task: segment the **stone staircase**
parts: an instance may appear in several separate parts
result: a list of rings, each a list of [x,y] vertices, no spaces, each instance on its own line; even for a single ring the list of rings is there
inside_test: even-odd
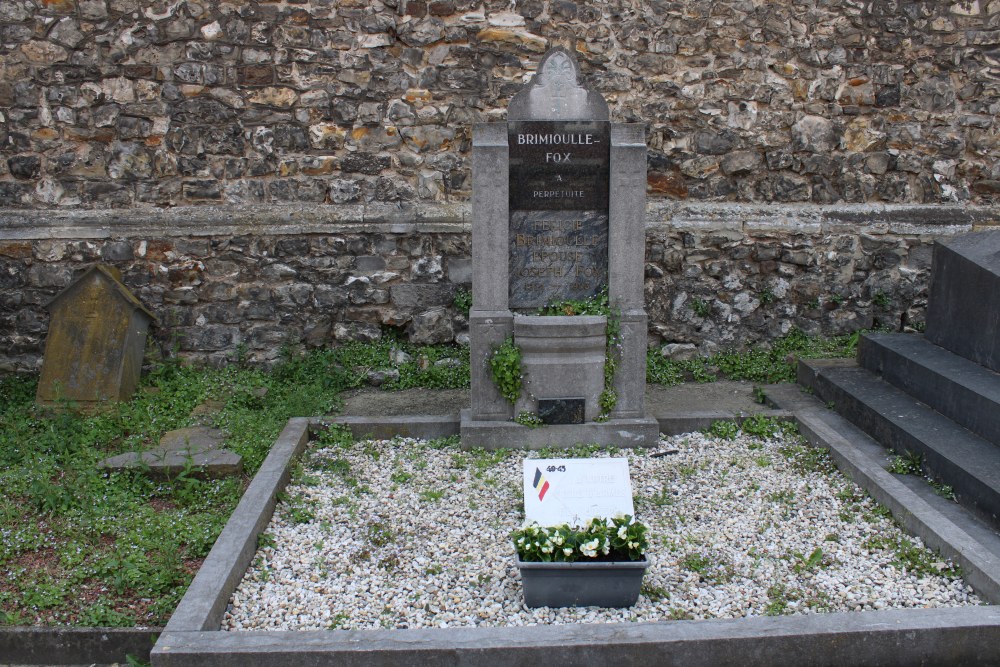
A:
[[[1000,234],[984,231],[936,244],[932,272],[932,283],[926,334],[864,334],[860,340],[856,360],[812,360],[799,362],[798,381],[833,409],[896,454],[921,458],[924,473],[934,481],[952,487],[957,501],[1000,528],[1000,251]]]

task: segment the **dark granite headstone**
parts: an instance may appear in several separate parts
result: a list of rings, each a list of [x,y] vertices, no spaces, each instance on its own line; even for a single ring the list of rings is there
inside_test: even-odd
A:
[[[935,244],[932,266],[932,280],[928,304],[925,337],[933,343],[1000,373],[1000,232],[986,231],[955,237]]]

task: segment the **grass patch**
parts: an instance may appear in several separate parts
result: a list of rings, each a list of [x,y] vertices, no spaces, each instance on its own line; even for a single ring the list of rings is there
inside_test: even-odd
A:
[[[368,370],[395,368],[400,374],[382,385],[385,390],[415,387],[457,388],[469,385],[468,348],[453,346],[415,346],[390,338],[371,344],[356,343],[297,356],[289,351],[270,373],[236,363],[222,369],[194,368],[172,360],[156,362],[132,400],[113,405],[100,414],[84,415],[69,409],[60,413],[34,406],[37,376],[0,375],[0,514],[0,625],[74,625],[115,627],[164,624],[218,536],[246,486],[290,417],[330,415],[339,405],[338,393],[365,384]],[[189,469],[169,480],[154,481],[139,472],[100,473],[95,465],[107,456],[154,447],[166,431],[193,425],[192,410],[208,400],[221,406],[211,423],[229,434],[225,445],[244,457],[244,477],[202,481]],[[350,437],[342,429],[332,428],[317,436],[327,447],[350,446]],[[290,519],[302,523],[313,521],[313,508],[304,501],[290,504]],[[349,479],[350,469],[336,456],[323,460],[323,468]]]
[[[651,349],[647,356],[647,382],[673,386],[686,381],[708,382],[718,379],[741,380],[764,384],[783,382],[794,382],[798,359],[807,358],[855,357],[860,332],[829,338],[809,336],[800,330],[794,328],[789,334],[775,341],[770,347],[758,346],[745,351],[726,351],[707,357],[682,361],[677,361],[664,358],[657,349]]]

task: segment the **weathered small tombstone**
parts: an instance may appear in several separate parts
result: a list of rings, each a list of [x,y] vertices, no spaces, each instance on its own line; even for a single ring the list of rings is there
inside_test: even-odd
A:
[[[127,400],[134,392],[139,382],[148,326],[156,319],[122,283],[117,268],[96,264],[47,304],[51,317],[36,400],[41,405],[56,406],[68,401],[85,411],[98,409],[109,401]]]
[[[473,129],[473,303],[469,318],[472,369],[471,408],[463,412],[461,431],[463,447],[536,447],[594,443],[619,446],[653,446],[657,440],[658,424],[644,413],[647,315],[644,310],[643,277],[645,238],[646,145],[644,124],[611,123],[608,105],[599,93],[584,86],[576,60],[568,50],[556,47],[542,57],[535,78],[510,101],[507,122],[479,124]],[[497,387],[489,358],[507,341],[514,344],[523,382],[517,397],[509,401]],[[538,309],[569,301],[600,300],[606,293],[609,312],[583,315],[538,315]],[[532,430],[513,421],[518,414],[545,425]]]
[[[594,518],[607,518],[635,514],[627,458],[572,458],[568,459],[526,459],[523,463],[524,508],[526,521],[545,526],[554,526],[563,524],[580,525]]]
[[[141,452],[129,452],[106,458],[97,465],[99,469],[112,471],[131,470],[140,470],[155,478],[171,478],[183,473],[205,478],[216,478],[239,474],[242,470],[242,457],[234,452],[225,449],[226,436],[220,429],[203,426],[195,426],[175,430],[164,433],[157,447]]]

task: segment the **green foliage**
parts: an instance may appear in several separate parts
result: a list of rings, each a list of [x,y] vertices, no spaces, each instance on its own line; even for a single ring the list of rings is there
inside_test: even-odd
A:
[[[700,298],[694,298],[691,303],[691,310],[699,317],[704,318],[710,316],[712,309],[712,302],[704,300]]]
[[[739,426],[735,421],[717,420],[712,423],[710,427],[706,431],[707,434],[720,439],[729,440],[735,439],[739,432]]]
[[[110,404],[98,414],[46,410],[35,407],[36,376],[0,375],[0,552],[0,570],[7,572],[17,560],[39,553],[45,566],[37,571],[23,568],[8,579],[0,597],[0,624],[163,625],[188,585],[201,559],[206,556],[250,480],[290,416],[326,416],[339,404],[338,393],[363,384],[370,368],[393,368],[392,350],[402,350],[415,361],[397,364],[401,376],[387,388],[415,386],[462,387],[469,384],[468,347],[411,345],[389,338],[370,345],[354,344],[302,354],[288,348],[279,364],[269,373],[238,362],[226,368],[198,368],[185,365],[175,358],[155,362],[132,400]],[[166,431],[193,425],[192,409],[209,399],[221,405],[211,424],[228,432],[227,446],[243,456],[246,477],[211,480],[201,479],[191,461],[173,478],[157,482],[138,472],[102,473],[95,466],[106,456],[153,447]],[[351,446],[350,432],[336,425],[316,435],[327,448]],[[304,502],[288,509],[291,521],[311,521],[314,509]],[[78,591],[84,585],[100,594],[83,602]],[[327,457],[335,474],[351,475],[332,457]],[[273,537],[261,535],[261,546],[273,545]]]
[[[678,564],[684,569],[697,573],[702,580],[713,583],[724,583],[730,581],[734,575],[734,568],[725,558],[718,554],[706,552],[693,552],[683,555]]]
[[[793,571],[797,573],[814,570],[824,565],[824,561],[825,555],[821,547],[817,547],[807,556],[798,553],[794,554],[795,561],[792,566]]]
[[[893,564],[913,574],[920,575],[941,575],[953,578],[959,577],[961,573],[958,567],[944,561],[935,553],[914,543],[910,538],[897,531],[894,535],[878,534],[871,537],[862,545],[871,552],[879,551],[890,552]]]
[[[502,344],[494,349],[488,360],[491,370],[493,380],[501,395],[513,404],[520,395],[522,382],[521,363],[521,352],[514,342],[513,337],[508,337]]]
[[[472,305],[472,295],[470,291],[464,288],[457,289],[452,302],[456,310],[468,318]]]
[[[640,593],[642,595],[651,602],[655,603],[670,599],[669,591],[663,587],[646,583],[642,583]]]
[[[908,451],[901,455],[895,455],[891,457],[890,464],[888,470],[893,473],[908,475],[921,475],[923,466],[923,455],[915,452]]]
[[[514,421],[519,424],[532,428],[543,426],[543,421],[537,414],[527,411],[522,411],[515,417]]]
[[[889,296],[882,290],[877,290],[872,296],[872,302],[877,306],[884,309],[889,307],[891,304],[891,300]]]
[[[557,301],[538,309],[537,314],[545,316],[581,316],[586,315],[607,316],[610,312],[609,298],[606,286],[597,294],[586,299]]]
[[[518,554],[523,562],[573,562],[583,559],[597,559],[611,561],[642,560],[648,547],[646,526],[630,515],[605,519],[596,517],[578,528],[564,523],[558,526],[544,527],[533,522],[511,533]]]
[[[664,358],[655,348],[647,353],[647,382],[674,385],[692,379],[699,381],[710,381],[717,378],[747,381],[763,384],[782,382],[794,382],[798,358],[855,357],[859,332],[830,338],[811,337],[795,328],[785,336],[777,340],[769,347],[760,346],[744,351],[725,351],[708,357],[684,361],[676,361]]]
[[[790,436],[798,432],[797,427],[794,422],[786,421],[780,421],[761,413],[757,413],[743,420],[740,426],[741,430],[744,434],[764,439],[774,438],[780,435]]]

